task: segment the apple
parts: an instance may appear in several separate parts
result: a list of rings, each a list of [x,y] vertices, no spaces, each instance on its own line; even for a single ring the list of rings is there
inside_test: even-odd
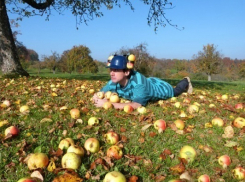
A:
[[[191,101],[189,98],[185,98],[183,101],[183,103],[189,104]]]
[[[193,147],[186,145],[182,147],[179,154],[180,156],[180,158],[182,158],[186,159],[187,162],[190,163],[188,162],[193,162],[197,154],[195,149]]]
[[[198,182],[210,182],[211,181],[209,176],[206,174],[204,174],[200,176],[199,175]]]
[[[198,113],[199,109],[199,107],[198,106],[193,104],[194,105],[190,105],[187,109],[190,114]]]
[[[216,107],[215,104],[209,104],[209,108],[215,108]]]
[[[236,100],[240,98],[240,96],[241,95],[238,94],[234,95],[233,99],[234,98]]]
[[[128,57],[128,60],[133,62],[137,59],[136,58],[134,54],[130,54]]]
[[[225,94],[221,96],[221,98],[223,101],[227,101],[229,97],[227,96],[229,95]]]
[[[67,149],[72,145],[74,145],[74,140],[71,138],[64,138],[66,139],[62,139],[59,144],[58,148],[62,149],[60,150]]]
[[[95,90],[93,89],[89,89],[89,93],[92,94],[96,93],[95,92]]]
[[[103,182],[127,182],[126,178],[121,172],[115,171],[111,171],[113,172],[109,172],[106,174],[104,179]]]
[[[235,109],[243,109],[243,104],[242,103],[238,103],[235,105]]]
[[[111,91],[107,91],[104,95],[104,97],[108,100],[109,100],[112,93]]]
[[[237,167],[236,168],[232,170],[232,174],[235,179],[241,180],[245,179],[245,169],[242,167],[239,166]]]
[[[73,153],[71,152],[75,153],[81,157],[83,157],[85,153],[84,149],[82,149],[84,148],[76,145],[72,145],[67,149],[67,153]]]
[[[224,169],[228,167],[226,166],[229,166],[231,164],[231,160],[229,156],[227,155],[223,155],[219,157],[218,160],[218,164],[219,162],[220,166],[221,164]]]
[[[147,111],[145,107],[143,106],[141,106],[137,108],[137,112],[141,114],[145,114]]]
[[[48,156],[44,153],[32,153],[27,161],[28,168],[31,170],[32,170],[40,168],[44,168],[48,165],[49,161],[49,160]]]
[[[71,109],[70,112],[71,118],[76,119],[78,119],[80,117],[80,113],[79,109],[75,108]]]
[[[66,153],[62,158],[61,163],[63,168],[67,168],[76,170],[77,169],[80,167],[81,163],[81,157],[77,154],[73,152],[69,152],[71,153]]]
[[[3,104],[7,107],[9,107],[11,104],[9,100],[5,100],[1,103]]]
[[[224,126],[224,122],[223,119],[219,118],[220,117],[216,117],[214,118],[213,118],[211,122],[213,124],[211,125],[218,126]]]
[[[130,112],[134,111],[134,108],[130,105],[125,105],[124,108],[124,112],[128,113],[132,113]]]
[[[128,62],[127,64],[127,68],[130,69],[131,69],[135,66],[134,65],[132,62]]]
[[[245,125],[245,118],[239,117],[238,117],[233,121],[233,125],[238,128],[243,128]]]
[[[183,130],[185,126],[185,124],[183,120],[179,119],[178,119],[174,121],[175,124],[178,129]]]
[[[19,111],[23,114],[25,114],[29,113],[29,106],[25,105],[21,106]]]
[[[179,117],[180,116],[182,118],[188,117],[187,116],[187,114],[182,110],[181,109]]]
[[[154,122],[154,128],[158,130],[159,133],[164,131],[165,130],[167,126],[165,121],[162,119],[160,119]]]
[[[98,125],[99,123],[99,119],[95,117],[90,117],[88,121],[88,125],[91,126]]]
[[[181,103],[179,102],[175,102],[174,105],[176,108],[181,108]]]
[[[114,145],[110,147],[107,149],[107,157],[109,157],[117,160],[122,158],[123,154],[123,153],[122,149],[118,146],[116,145]]]
[[[104,135],[104,136],[106,143],[114,145],[115,144],[119,142],[119,138],[120,138],[118,134],[117,133],[113,131],[110,131],[105,134]]]
[[[177,100],[177,98],[176,97],[172,97],[171,99],[170,97],[170,102],[176,102]]]
[[[21,132],[19,131],[18,127],[14,126],[11,126],[5,129],[5,136],[9,135],[16,136]]]
[[[104,97],[104,92],[100,91],[101,92],[97,92],[96,94],[99,99],[103,99]]]
[[[117,93],[112,93],[110,97],[110,102],[115,103],[119,103],[120,101],[120,99]]]
[[[167,182],[184,182],[180,179],[173,179],[169,181]]]
[[[112,103],[108,101],[106,102],[104,102],[103,107],[105,110],[108,110],[114,107]]]
[[[86,140],[84,144],[84,148],[88,151],[92,153],[94,153],[98,152],[100,148],[100,144],[98,140],[95,138],[90,138]]]
[[[22,178],[17,181],[18,182],[38,182],[41,181],[36,178],[28,177],[24,177],[26,178]]]

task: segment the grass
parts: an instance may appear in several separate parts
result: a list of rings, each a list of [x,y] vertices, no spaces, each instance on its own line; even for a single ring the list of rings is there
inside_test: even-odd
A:
[[[87,138],[94,137],[100,141],[100,152],[93,154],[86,154],[82,160],[82,164],[79,169],[75,171],[84,181],[102,181],[107,172],[115,170],[122,172],[128,180],[133,175],[138,176],[138,181],[166,181],[179,178],[181,172],[187,171],[195,181],[201,174],[208,174],[213,182],[222,179],[230,182],[237,181],[232,175],[232,170],[239,165],[245,167],[244,129],[234,128],[234,136],[230,138],[223,138],[225,126],[232,125],[233,120],[238,117],[245,117],[245,111],[233,109],[236,103],[245,103],[244,91],[245,87],[244,83],[193,81],[194,95],[180,95],[175,102],[180,102],[182,107],[177,109],[170,99],[163,102],[163,106],[156,103],[148,103],[147,108],[147,113],[142,115],[135,111],[129,114],[119,110],[107,110],[95,108],[90,99],[93,95],[89,93],[89,89],[99,90],[109,78],[107,74],[88,74],[84,75],[72,74],[51,74],[43,73],[38,76],[32,72],[30,78],[6,79],[0,78],[0,97],[2,101],[7,99],[12,103],[10,107],[0,107],[0,122],[5,120],[9,123],[0,127],[0,137],[2,142],[0,148],[0,181],[14,182],[23,177],[30,175],[33,171],[29,170],[24,160],[30,153],[39,152],[46,153],[50,159],[55,159],[56,169],[52,173],[46,169],[40,170],[45,182],[49,182],[66,171],[61,168],[61,157],[53,153],[58,150],[59,141],[67,137],[72,138],[77,145],[83,146]],[[119,145],[123,151],[124,155],[120,160],[107,159],[106,152],[110,145],[105,142],[103,135],[110,130],[117,132],[121,138]],[[184,164],[184,169],[177,168],[181,162],[179,158],[179,151],[185,145],[191,145],[197,152],[197,156],[193,162]],[[21,133],[16,137],[5,139],[4,130],[11,125],[17,125]],[[225,154],[229,155],[233,161],[225,170],[218,163],[218,157]],[[164,119],[167,123],[167,129],[160,134],[152,125],[158,119]],[[68,111],[73,108],[78,108],[81,112],[82,124],[71,118]],[[215,116],[223,119],[225,123],[224,127],[210,126],[205,128],[205,123],[210,123]],[[97,126],[87,127],[87,121],[91,116],[99,118],[101,123]],[[185,127],[183,131],[176,130],[173,123],[177,119],[185,120]],[[192,114],[188,113],[188,107],[196,102],[200,104],[198,113]],[[23,105],[28,105],[30,109],[29,114],[21,114],[19,108]],[[217,99],[217,95],[227,94],[230,98],[226,101]],[[103,159],[104,163],[97,163],[95,167],[90,167],[98,158]],[[225,145],[230,141],[236,142],[235,146],[229,147]],[[179,116],[181,110],[188,115],[184,119]],[[166,80],[174,86],[178,80]],[[183,102],[186,97],[192,101],[188,104]],[[152,124],[148,129],[142,130],[147,124]],[[67,106],[67,110],[61,111],[61,106]],[[208,108],[211,103],[217,106],[214,108]],[[52,85],[56,85],[57,91],[53,90]],[[41,122],[48,117],[51,121]],[[80,89],[86,83],[86,90]],[[235,99],[236,94],[240,95],[239,99]],[[163,152],[167,150],[172,153]],[[39,85],[43,89],[38,89]],[[202,100],[200,96],[205,96]],[[206,148],[210,149],[209,153]]]

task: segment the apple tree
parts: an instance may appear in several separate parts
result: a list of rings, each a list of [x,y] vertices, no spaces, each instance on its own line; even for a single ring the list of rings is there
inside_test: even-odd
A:
[[[203,46],[203,51],[199,51],[197,57],[196,55],[197,65],[199,72],[203,72],[207,74],[208,76],[208,81],[211,81],[211,75],[213,74],[217,74],[221,72],[221,55],[219,51],[217,51],[217,47],[212,44],[207,44],[209,45]]]
[[[120,7],[122,3],[126,4],[133,10],[134,10],[133,6],[130,0],[124,0],[120,1],[116,0],[20,0],[1,0],[0,3],[0,66],[1,70],[4,75],[23,75],[27,76],[29,75],[22,67],[17,53],[16,46],[14,42],[13,35],[10,24],[7,12],[11,13],[15,13],[19,14],[20,21],[24,17],[28,17],[36,15],[46,16],[47,20],[53,11],[64,12],[64,10],[71,10],[72,14],[76,17],[76,23],[86,23],[91,20],[95,17],[100,17],[104,15],[101,11],[102,7],[105,7],[109,10],[116,6]],[[170,20],[166,18],[165,10],[172,8],[172,3],[167,0],[156,0],[152,1],[146,0],[140,0],[145,4],[149,6],[149,10],[147,19],[147,23],[150,25],[153,23],[156,31],[159,25],[164,27],[168,24],[177,28],[177,26],[172,24]]]

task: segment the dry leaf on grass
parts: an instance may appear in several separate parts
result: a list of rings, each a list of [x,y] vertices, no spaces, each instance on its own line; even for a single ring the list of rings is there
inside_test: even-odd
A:
[[[222,134],[222,137],[225,138],[232,138],[234,135],[234,131],[232,126],[227,126],[226,128],[225,126],[224,134]]]

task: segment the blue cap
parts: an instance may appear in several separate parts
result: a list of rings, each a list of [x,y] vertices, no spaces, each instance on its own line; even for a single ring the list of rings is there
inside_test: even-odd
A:
[[[128,62],[126,57],[124,56],[115,55],[112,59],[109,66],[105,67],[107,68],[118,69],[126,69],[127,67],[127,62]]]

